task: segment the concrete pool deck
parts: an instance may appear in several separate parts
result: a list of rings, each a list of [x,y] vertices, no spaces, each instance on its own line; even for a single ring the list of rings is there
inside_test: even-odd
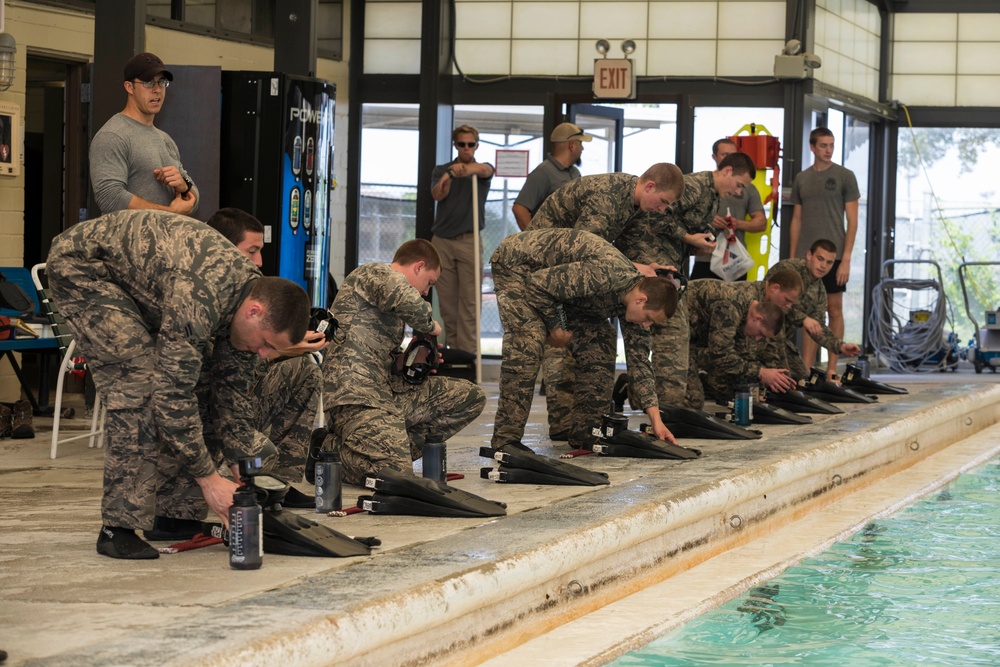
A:
[[[617,650],[615,641],[578,657],[557,639],[580,617],[689,572],[731,549],[761,545],[781,527],[981,432],[976,458],[997,452],[1000,440],[985,430],[1000,420],[1000,387],[993,376],[885,376],[886,381],[909,387],[909,396],[883,397],[874,405],[844,405],[847,415],[815,416],[812,426],[760,426],[765,436],[757,441],[684,441],[704,451],[702,458],[687,462],[583,457],[574,462],[609,473],[612,485],[593,488],[495,484],[479,478],[479,469],[490,464],[477,453],[489,441],[497,385],[484,385],[491,399],[481,419],[449,443],[449,468],[467,476],[453,485],[508,505],[508,517],[490,520],[361,515],[317,520],[347,534],[379,536],[384,545],[368,558],[326,559],[265,555],[264,568],[249,573],[230,570],[223,545],[142,561],[112,561],[94,552],[99,516],[102,457],[82,441],[61,446],[58,460],[48,460],[48,436],[42,429],[35,440],[0,440],[0,648],[11,654],[6,664],[98,665],[411,664],[539,664],[538,655],[563,658],[548,664],[580,664]],[[566,451],[544,439],[544,404],[537,398],[526,442],[547,455]],[[547,633],[558,642],[527,658],[535,639]],[[345,490],[345,505],[363,492],[357,488]],[[737,587],[754,575],[733,573]],[[650,614],[647,629],[658,625]]]

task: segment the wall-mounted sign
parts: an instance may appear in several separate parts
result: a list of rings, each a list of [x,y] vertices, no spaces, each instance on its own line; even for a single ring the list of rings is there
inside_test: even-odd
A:
[[[628,59],[595,59],[593,91],[595,98],[606,99],[636,99],[636,83],[633,62]]]
[[[526,178],[529,173],[528,165],[529,161],[529,150],[511,150],[501,149],[496,151],[495,166],[495,176],[503,178]]]

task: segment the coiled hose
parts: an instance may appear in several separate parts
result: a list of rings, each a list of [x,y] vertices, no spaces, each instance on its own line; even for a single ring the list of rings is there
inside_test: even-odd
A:
[[[939,281],[928,279],[900,279],[884,278],[872,291],[872,317],[867,324],[869,339],[879,359],[887,363],[891,371],[903,373],[940,371],[948,367],[952,362],[949,358],[944,331],[947,320],[947,299]],[[895,302],[894,297],[896,289],[915,290],[935,290],[938,295],[927,322],[913,322],[905,321],[897,315],[897,311],[905,311],[909,309],[905,304]]]

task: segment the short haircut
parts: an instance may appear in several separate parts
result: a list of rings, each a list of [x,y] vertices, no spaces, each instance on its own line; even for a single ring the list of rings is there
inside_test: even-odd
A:
[[[732,145],[736,148],[736,143],[731,139],[727,137],[718,140],[713,143],[712,150],[713,154],[718,154],[719,147],[724,144],[728,144]]]
[[[800,274],[796,270],[790,269],[779,269],[765,279],[765,286],[773,284],[777,285],[785,292],[797,292],[801,293],[803,286]]]
[[[809,252],[813,254],[819,249],[832,253],[836,253],[837,251],[836,245],[831,240],[825,239],[818,239],[809,247]]]
[[[287,333],[292,343],[297,344],[304,338],[310,318],[310,300],[303,288],[290,280],[278,277],[262,277],[255,282],[249,297],[255,299],[264,305],[266,312],[263,324],[273,333]]]
[[[745,173],[749,174],[751,181],[756,177],[756,168],[751,157],[745,153],[741,152],[736,152],[725,157],[719,164],[718,169],[723,169],[730,166],[734,175],[741,175]]]
[[[207,224],[224,236],[235,245],[242,243],[248,233],[264,233],[264,226],[256,217],[238,208],[228,207],[217,210],[208,220]]]
[[[765,301],[759,301],[755,303],[756,313],[763,317],[762,326],[771,332],[772,336],[776,334],[783,329],[784,321],[784,312],[780,307],[772,303]]]
[[[829,129],[825,127],[818,127],[810,132],[809,139],[810,145],[815,145],[820,137],[829,137],[833,138],[834,136],[833,132]]]
[[[643,310],[663,311],[668,317],[672,317],[676,311],[678,303],[678,295],[675,286],[669,279],[662,277],[643,277],[638,284],[639,292],[648,297]]]
[[[684,191],[684,181],[682,172],[676,165],[669,163],[657,163],[648,168],[639,178],[639,184],[650,181],[654,183],[657,191],[674,193],[676,199],[680,199]]]
[[[401,266],[406,266],[411,265],[419,261],[423,261],[428,269],[433,270],[439,269],[441,265],[440,257],[438,251],[429,241],[422,239],[414,239],[405,242],[397,249],[393,257],[392,262]]]
[[[477,129],[465,124],[453,129],[452,136],[452,140],[453,142],[458,140],[458,136],[463,133],[468,133],[473,135],[477,144],[479,140],[479,133]]]

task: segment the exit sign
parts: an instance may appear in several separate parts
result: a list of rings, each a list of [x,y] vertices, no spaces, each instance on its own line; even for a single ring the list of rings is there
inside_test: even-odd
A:
[[[635,75],[632,61],[628,59],[595,59],[595,65],[593,89],[595,98],[612,99],[636,99]]]

